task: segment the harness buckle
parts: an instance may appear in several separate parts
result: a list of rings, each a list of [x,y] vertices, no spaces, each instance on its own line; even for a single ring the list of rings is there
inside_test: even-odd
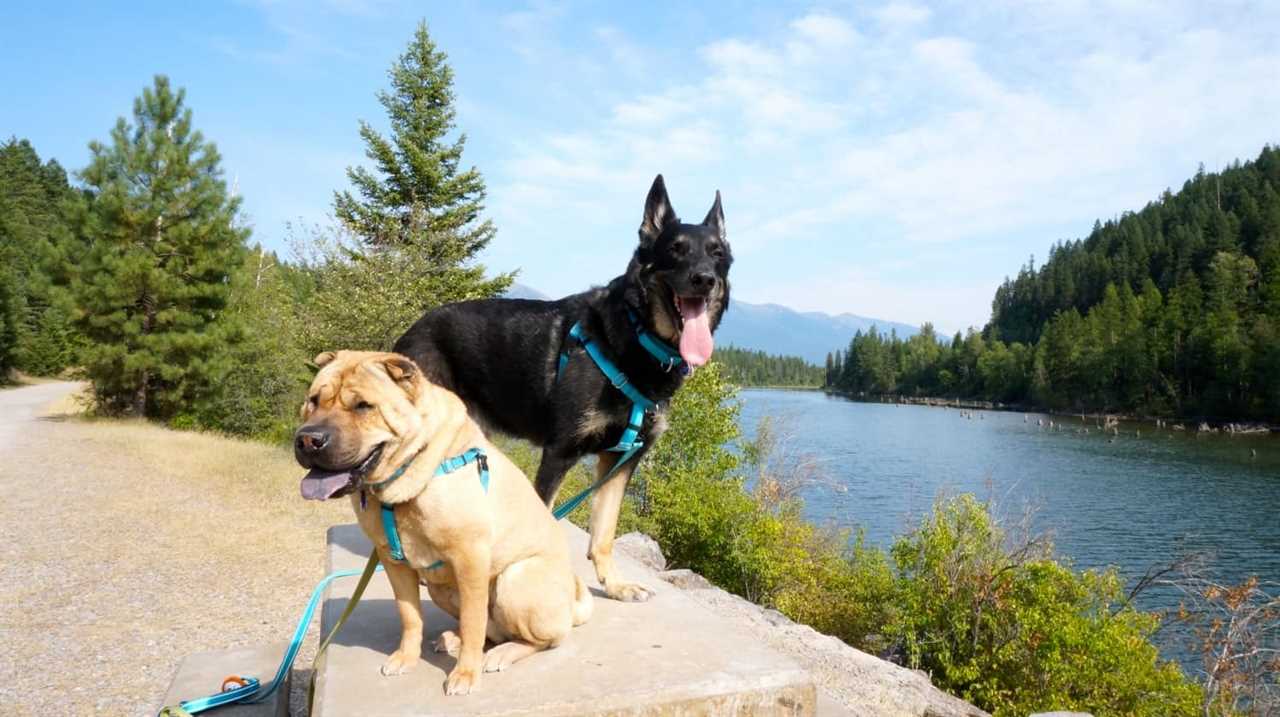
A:
[[[489,466],[487,456],[485,453],[479,453],[476,458],[478,469],[481,473],[485,473],[489,471]]]

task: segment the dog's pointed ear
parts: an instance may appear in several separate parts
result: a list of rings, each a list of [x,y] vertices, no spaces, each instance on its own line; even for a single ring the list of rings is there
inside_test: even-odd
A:
[[[642,247],[651,246],[661,234],[665,227],[679,221],[669,200],[662,175],[658,173],[649,191],[646,201],[642,223],[639,230],[640,242]]]
[[[717,189],[714,202],[706,217],[703,222],[703,225],[714,230],[719,238],[723,241],[725,238],[724,216],[721,201],[721,195]]]
[[[404,381],[411,381],[418,372],[418,369],[411,359],[400,355],[393,355],[385,359],[384,363],[387,373],[392,379],[398,383]]]

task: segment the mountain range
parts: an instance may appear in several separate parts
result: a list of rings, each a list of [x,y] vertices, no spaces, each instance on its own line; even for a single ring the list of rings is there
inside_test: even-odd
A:
[[[815,364],[822,365],[828,352],[847,347],[855,332],[868,330],[874,325],[882,334],[894,330],[903,339],[917,333],[919,328],[907,324],[845,313],[834,315],[821,312],[802,312],[776,304],[754,304],[734,299],[715,336],[717,344],[762,351],[772,354],[799,356]],[[516,282],[505,295],[511,298],[546,299],[551,298],[537,290]]]

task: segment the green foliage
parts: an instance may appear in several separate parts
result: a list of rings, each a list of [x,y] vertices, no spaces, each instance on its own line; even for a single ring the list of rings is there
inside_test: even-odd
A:
[[[92,163],[80,173],[87,192],[77,217],[78,229],[89,243],[71,282],[78,328],[90,342],[83,355],[84,368],[92,383],[99,408],[111,414],[128,410],[139,416],[169,418],[210,394],[233,368],[227,348],[241,337],[240,328],[224,317],[232,274],[241,264],[247,230],[235,225],[239,200],[227,194],[217,149],[194,128],[183,90],[174,91],[165,77],[161,76],[135,100],[132,124],[121,117],[112,132],[110,145],[91,142]]]
[[[1053,246],[1049,260],[1037,270],[1031,262],[997,290],[987,335],[1036,345],[1045,372],[1032,378],[1038,399],[1053,406],[1210,415],[1235,418],[1276,419],[1280,414],[1275,387],[1280,379],[1268,338],[1278,315],[1275,300],[1280,273],[1280,148],[1265,147],[1254,162],[1236,163],[1218,174],[1200,171],[1175,194],[1167,192],[1141,210],[1096,226],[1086,239]]]
[[[940,686],[999,715],[1020,715],[1052,709],[1089,711],[1097,715],[1188,715],[1197,713],[1201,690],[1183,676],[1176,664],[1162,661],[1150,641],[1159,619],[1128,607],[1123,585],[1115,571],[1077,573],[1052,558],[1052,547],[1046,540],[1013,542],[992,516],[988,506],[966,495],[939,502],[916,530],[896,542],[891,550],[897,573],[898,618],[886,631],[902,644],[910,667],[927,670]]]
[[[716,360],[723,368],[729,381],[741,386],[796,387],[819,387],[823,385],[824,369],[812,365],[800,357],[767,354],[763,351],[755,351],[728,346],[716,349]]]
[[[301,345],[306,324],[304,308],[311,278],[301,269],[282,262],[273,253],[256,246],[245,254],[243,264],[233,276],[226,318],[244,329],[243,340],[229,347],[229,359],[236,367],[219,382],[218,390],[203,397],[173,423],[259,437],[276,442],[288,442],[297,422],[297,412],[312,377],[308,362],[317,352],[309,352]]]
[[[312,285],[308,293],[305,313],[300,318],[301,344],[311,355],[338,347],[350,349],[389,350],[397,338],[429,309],[446,303],[495,296],[506,290],[512,278],[506,275],[488,279],[483,266],[446,263],[413,245],[362,251],[344,230],[313,228],[305,243],[310,254],[302,263]]]
[[[363,167],[349,168],[347,173],[360,198],[346,191],[335,193],[334,210],[339,220],[369,247],[414,247],[428,261],[451,266],[471,259],[490,242],[496,230],[489,220],[480,220],[485,194],[485,182],[477,169],[460,170],[465,134],[449,142],[455,121],[453,74],[444,52],[437,49],[424,22],[420,22],[408,47],[388,71],[392,89],[377,95],[387,113],[392,132],[389,140],[364,121],[360,125],[360,134],[366,145],[366,156],[374,165],[376,174]]]
[[[21,313],[16,274],[11,270],[8,261],[0,261],[0,385],[7,383],[14,365],[17,348],[17,336]]]
[[[66,278],[62,262],[72,240],[65,214],[65,205],[74,197],[65,173],[55,160],[42,163],[29,141],[12,139],[0,145],[0,262],[4,267],[0,283],[0,336],[5,336],[0,352],[0,376],[13,366],[34,375],[50,375],[58,373],[73,363],[80,341],[71,324],[72,307],[58,284]]]

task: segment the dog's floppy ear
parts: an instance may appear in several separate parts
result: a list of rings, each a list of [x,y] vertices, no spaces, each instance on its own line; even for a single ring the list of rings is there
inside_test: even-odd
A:
[[[388,374],[394,381],[398,382],[411,380],[418,371],[417,367],[410,358],[399,355],[394,355],[386,358],[384,362],[385,367]]]
[[[312,362],[317,369],[322,368],[333,361],[336,357],[336,353],[331,351],[326,351],[317,355]]]
[[[666,226],[679,221],[669,200],[662,175],[658,174],[653,183],[647,197],[641,226],[639,232],[641,246],[649,246],[659,237]]]
[[[712,206],[703,222],[703,226],[713,229],[721,240],[725,240],[724,214],[722,209],[720,192],[717,190],[715,196],[715,200]]]

